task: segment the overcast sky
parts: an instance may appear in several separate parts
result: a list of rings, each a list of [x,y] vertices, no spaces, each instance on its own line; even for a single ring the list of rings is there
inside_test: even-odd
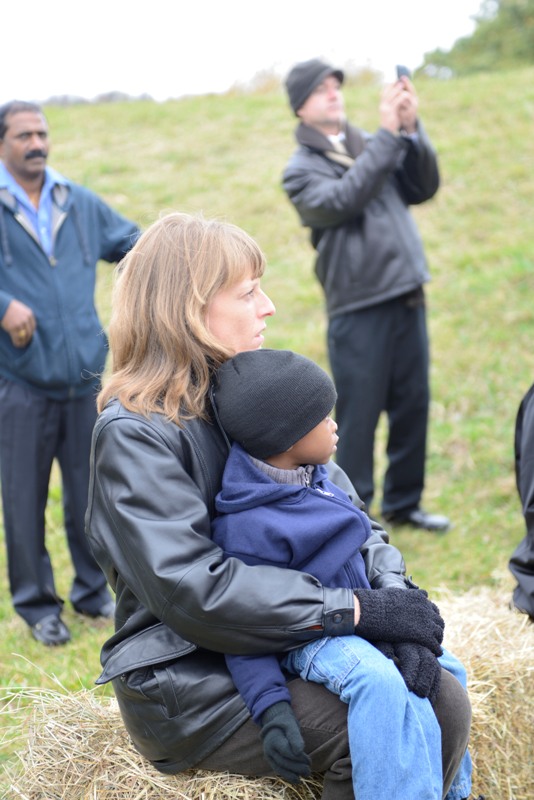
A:
[[[90,99],[101,93],[121,91],[133,96],[146,93],[159,100],[191,94],[223,92],[237,84],[245,85],[263,70],[284,76],[293,62],[320,55],[339,65],[369,66],[384,73],[385,79],[393,79],[393,65],[403,62],[413,69],[421,64],[424,53],[438,47],[449,49],[457,39],[474,31],[473,15],[479,11],[481,0],[342,0],[271,0],[265,3],[246,0],[93,0],[84,3],[73,0],[27,1],[20,3],[6,1],[1,12],[2,66],[0,82],[0,103],[13,98],[43,101],[54,95],[72,94]]]

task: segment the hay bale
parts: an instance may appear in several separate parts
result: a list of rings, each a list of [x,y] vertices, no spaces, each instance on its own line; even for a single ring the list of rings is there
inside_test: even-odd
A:
[[[160,774],[135,751],[123,726],[116,702],[97,689],[71,693],[61,688],[52,690],[46,689],[14,691],[7,700],[12,716],[16,705],[26,720],[17,763],[8,765],[6,770],[9,786],[7,797],[25,800],[162,800],[285,800],[318,800],[322,782],[313,778],[297,788],[275,778],[250,779],[246,777],[190,770],[174,777]],[[533,732],[534,728],[534,627],[525,616],[511,613],[506,606],[511,593],[478,588],[460,597],[441,591],[437,602],[447,623],[445,645],[466,663],[469,674],[469,692],[473,708],[471,748],[474,765],[474,791],[501,800],[532,800],[534,792]]]
[[[6,766],[7,790],[5,798],[27,800],[163,800],[244,800],[314,800],[320,796],[321,780],[312,777],[296,788],[277,778],[249,778],[235,775],[192,770],[171,776],[161,774],[139,755],[132,745],[122,722],[116,701],[102,695],[102,689],[87,690],[71,693],[65,690],[15,690],[8,699],[11,715],[25,717],[25,732],[18,736],[25,744],[18,754],[18,763]]]
[[[470,750],[473,760],[473,791],[500,800],[532,800],[534,796],[534,626],[526,615],[510,611],[508,606],[512,591],[507,587],[501,589],[477,588],[460,596],[455,596],[444,590],[438,594],[437,603],[446,622],[444,645],[465,663],[468,673],[468,690],[473,710]]]

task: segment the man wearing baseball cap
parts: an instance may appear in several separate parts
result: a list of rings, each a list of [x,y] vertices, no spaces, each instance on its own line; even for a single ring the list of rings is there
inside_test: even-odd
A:
[[[345,73],[316,57],[293,66],[285,81],[290,105],[299,122],[295,133],[298,145],[285,170],[282,183],[304,226],[310,228],[312,244],[317,253],[315,272],[324,290],[328,317],[328,348],[330,364],[337,391],[336,419],[340,434],[337,460],[370,510],[374,495],[374,434],[382,411],[387,413],[389,428],[387,447],[388,464],[383,484],[382,515],[392,524],[403,524],[432,531],[445,531],[450,525],[446,516],[426,512],[420,505],[424,487],[429,401],[429,350],[423,285],[430,279],[422,242],[408,206],[425,202],[434,196],[440,183],[436,156],[418,115],[418,100],[412,82],[405,75],[383,89],[379,105],[379,125],[374,136],[347,123],[341,89]]]

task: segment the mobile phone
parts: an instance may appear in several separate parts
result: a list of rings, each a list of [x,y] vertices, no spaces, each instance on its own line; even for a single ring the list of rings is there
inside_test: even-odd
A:
[[[396,70],[397,78],[398,80],[405,76],[408,78],[411,78],[411,72],[406,66],[398,64],[400,65],[396,65]]]

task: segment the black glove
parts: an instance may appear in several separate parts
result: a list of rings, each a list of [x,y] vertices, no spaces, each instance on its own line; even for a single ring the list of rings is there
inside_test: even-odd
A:
[[[408,689],[420,697],[427,697],[433,706],[438,695],[441,681],[441,666],[433,653],[423,646],[409,642],[405,643],[375,642],[374,646],[395,663],[403,678]]]
[[[261,717],[261,733],[265,757],[275,772],[290,783],[296,784],[300,782],[300,778],[309,776],[311,772],[310,759],[304,750],[304,743],[298,722],[288,702],[280,701],[268,708]]]
[[[413,692],[420,697],[428,698],[433,706],[439,691],[441,680],[441,666],[436,657],[429,649],[418,644],[406,642],[395,644],[395,660],[398,668],[402,675],[409,690]]]
[[[380,651],[387,658],[393,660],[395,659],[395,647],[393,643],[387,642],[373,642],[374,647]]]
[[[360,620],[355,629],[356,634],[372,642],[378,641],[391,642],[413,642],[424,646],[437,656],[442,654],[441,643],[443,639],[444,622],[436,605],[429,600],[425,591],[417,589],[405,589],[398,587],[390,587],[381,589],[355,589],[354,593],[360,603]]]

